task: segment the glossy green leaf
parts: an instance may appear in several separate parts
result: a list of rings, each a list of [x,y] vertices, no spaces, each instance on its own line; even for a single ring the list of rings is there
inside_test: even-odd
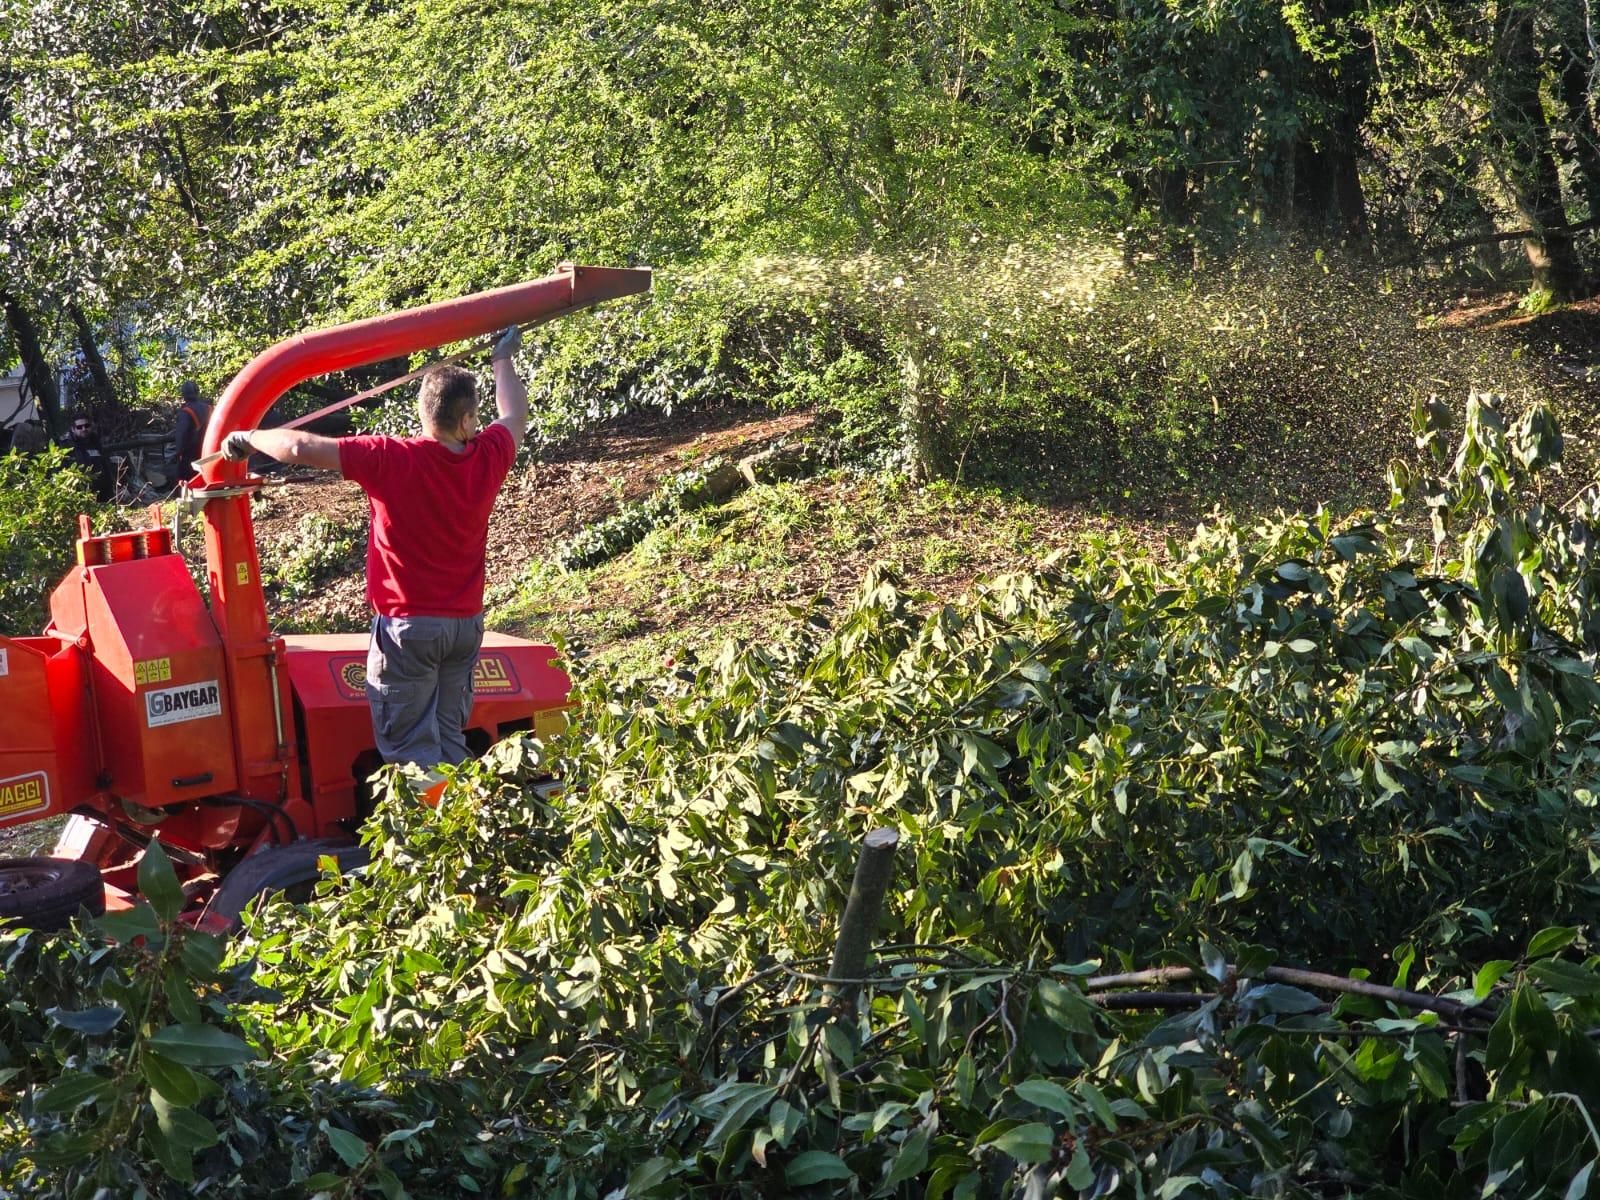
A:
[[[1511,960],[1497,959],[1484,964],[1474,975],[1473,988],[1475,998],[1480,1000],[1489,996],[1495,984],[1516,966]]]
[[[809,1150],[796,1155],[785,1168],[785,1182],[792,1187],[803,1187],[831,1180],[844,1180],[853,1178],[853,1173],[845,1162],[837,1155],[825,1151]]]
[[[140,1065],[146,1080],[154,1091],[172,1105],[181,1106],[192,1106],[200,1099],[201,1089],[199,1080],[189,1068],[171,1060],[152,1050],[148,1050],[140,1057]]]
[[[1589,997],[1600,995],[1600,974],[1589,968],[1554,958],[1546,958],[1534,963],[1528,970],[1528,977],[1541,987],[1575,997]]]
[[[657,1156],[642,1163],[629,1174],[625,1190],[625,1195],[634,1197],[646,1195],[670,1177],[673,1163],[668,1158]]]
[[[1061,1028],[1073,1033],[1093,1033],[1093,1008],[1085,1001],[1079,992],[1052,979],[1046,978],[1039,981],[1036,994],[1041,1010],[1048,1019]]]
[[[205,1117],[189,1108],[169,1104],[158,1094],[153,1100],[153,1107],[156,1113],[159,1127],[172,1146],[182,1151],[192,1152],[206,1149],[217,1144],[220,1139],[216,1127]]]
[[[891,1188],[920,1175],[927,1165],[929,1145],[931,1134],[927,1126],[922,1126],[912,1131],[906,1138],[893,1158],[883,1186]]]
[[[1050,1156],[1054,1143],[1054,1133],[1048,1125],[1035,1122],[1020,1125],[1008,1130],[989,1143],[996,1149],[1023,1163],[1038,1163],[1046,1161]]]
[[[1082,1191],[1089,1189],[1094,1184],[1095,1174],[1089,1156],[1083,1145],[1079,1144],[1075,1147],[1069,1163],[1066,1178],[1069,1186]]]
[[[146,1125],[142,1134],[144,1143],[153,1157],[167,1175],[183,1183],[192,1183],[195,1179],[192,1151],[176,1145],[158,1126]]]
[[[138,884],[140,893],[163,922],[172,922],[184,905],[183,892],[169,859],[158,841],[152,841],[140,857],[137,873]]]
[[[775,1086],[755,1084],[735,1084],[726,1089],[728,1098],[720,1116],[707,1136],[707,1146],[719,1148],[727,1138],[740,1130],[768,1106],[779,1091]]]
[[[34,1107],[43,1112],[59,1113],[71,1111],[87,1103],[96,1102],[109,1098],[114,1090],[114,1082],[108,1078],[84,1072],[71,1072],[62,1075],[34,1101]]]
[[[125,1014],[118,1005],[100,1005],[94,1007],[76,1011],[55,1007],[48,1009],[45,1013],[54,1023],[86,1034],[97,1035],[109,1032],[121,1022]]]
[[[350,1168],[357,1168],[363,1165],[368,1158],[370,1151],[368,1144],[357,1135],[332,1125],[325,1121],[320,1126],[335,1154]]]
[[[150,1045],[173,1062],[194,1067],[225,1066],[252,1060],[256,1055],[242,1039],[214,1026],[199,1024],[168,1025],[150,1038]]]
[[[1591,1180],[1596,1164],[1596,1160],[1590,1160],[1572,1177],[1564,1194],[1564,1200],[1584,1200],[1588,1193]]]
[[[1014,1090],[1019,1098],[1035,1106],[1070,1118],[1076,1115],[1077,1107],[1064,1087],[1052,1081],[1043,1079],[1033,1079],[1017,1084]]]
[[[1541,930],[1530,940],[1526,954],[1529,959],[1539,959],[1558,953],[1574,943],[1580,931],[1574,926],[1552,926]]]

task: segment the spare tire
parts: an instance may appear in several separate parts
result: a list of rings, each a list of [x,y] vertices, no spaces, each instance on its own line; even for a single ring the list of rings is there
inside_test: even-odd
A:
[[[14,858],[0,860],[0,925],[19,925],[38,930],[57,930],[65,927],[74,916],[84,913],[90,916],[100,916],[105,910],[104,883],[95,864],[79,860],[45,857]]]

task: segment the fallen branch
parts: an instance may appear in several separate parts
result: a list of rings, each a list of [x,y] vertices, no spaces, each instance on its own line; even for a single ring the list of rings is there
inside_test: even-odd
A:
[[[1490,1016],[1493,1012],[1482,1002],[1472,1004],[1327,973],[1273,966],[1263,969],[1254,977],[1313,989],[1360,995],[1415,1009],[1434,1012],[1455,1020]],[[1161,983],[1211,979],[1210,975],[1190,967],[1165,967],[1119,974],[1092,977],[1086,981],[1085,990],[1090,993],[1101,992],[1117,988]],[[1238,977],[1237,969],[1230,964],[1226,969],[1226,980],[1232,980]]]
[[[1424,259],[1472,247],[1522,239],[1540,239],[1551,234],[1572,234],[1600,227],[1600,217],[1573,224],[1547,226],[1542,230],[1522,229],[1504,233],[1485,234],[1456,239],[1435,246],[1420,248],[1408,257],[1387,262],[1383,267],[1388,268],[1412,265]]]

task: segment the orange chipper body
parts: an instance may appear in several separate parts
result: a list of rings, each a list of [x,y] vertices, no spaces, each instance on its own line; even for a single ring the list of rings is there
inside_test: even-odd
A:
[[[190,481],[190,499],[203,515],[209,603],[153,510],[154,529],[96,536],[82,517],[76,565],[55,588],[43,636],[0,639],[0,710],[8,714],[0,741],[0,827],[73,813],[55,854],[90,861],[100,868],[112,906],[132,890],[137,857],[151,840],[160,840],[200,904],[250,852],[307,839],[352,843],[361,812],[362,781],[379,764],[364,690],[366,635],[275,636],[268,623],[249,501],[262,482],[241,464],[218,459]],[[293,337],[257,356],[229,385],[215,407],[203,449],[211,455],[234,430],[253,429],[284,391],[309,378],[467,340],[650,289],[649,270],[569,266],[544,279]],[[509,731],[560,729],[570,684],[550,647],[490,633],[479,656],[468,739],[477,753]]]

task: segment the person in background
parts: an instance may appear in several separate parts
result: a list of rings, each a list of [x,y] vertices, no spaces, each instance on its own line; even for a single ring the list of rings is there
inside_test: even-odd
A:
[[[229,461],[246,461],[254,451],[279,461],[338,471],[367,492],[371,518],[367,564],[367,591],[373,614],[365,683],[379,752],[387,763],[412,763],[428,772],[440,764],[458,764],[470,756],[464,732],[473,705],[472,676],[484,631],[483,600],[488,521],[497,496],[523,438],[528,420],[527,392],[513,365],[521,333],[513,326],[500,335],[492,351],[497,421],[480,428],[476,378],[458,367],[440,367],[423,376],[418,395],[419,437],[358,436],[338,439],[292,430],[233,431],[222,441],[222,452]]]
[[[42,422],[36,419],[30,419],[17,426],[13,433],[12,450],[19,454],[39,454],[50,446],[50,438]]]
[[[116,471],[110,457],[103,452],[99,435],[92,419],[87,413],[80,412],[73,416],[66,445],[68,462],[81,468],[88,477],[96,500],[106,503],[114,497],[116,486]]]
[[[198,386],[194,380],[185,380],[180,389],[181,407],[177,416],[170,455],[172,469],[170,475],[174,482],[187,478],[193,471],[192,465],[201,455],[201,448],[211,411],[210,406],[202,397]]]

